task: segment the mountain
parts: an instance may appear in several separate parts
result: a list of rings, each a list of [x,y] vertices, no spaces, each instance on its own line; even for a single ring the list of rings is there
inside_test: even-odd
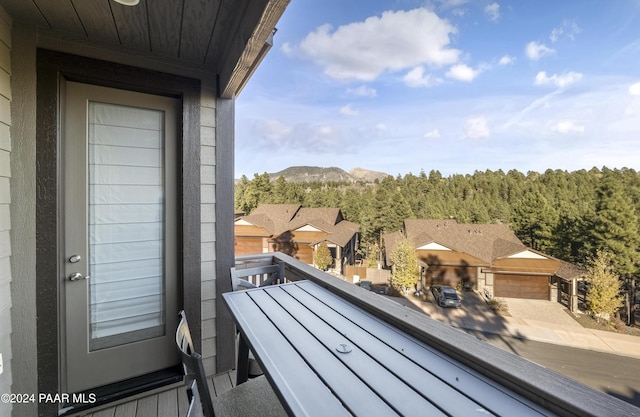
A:
[[[340,168],[334,167],[322,168],[324,167],[300,166],[294,166],[275,173],[268,173],[273,181],[282,176],[289,182],[306,182],[319,181],[324,182],[328,181],[345,182],[358,182],[356,181],[373,182],[377,179],[381,180],[389,175],[382,172],[368,170],[361,168],[355,168],[347,172]]]
[[[350,175],[358,180],[360,180],[368,183],[373,182],[377,179],[381,181],[383,179],[390,175],[389,174],[382,172],[377,171],[367,170],[363,168],[354,168],[349,171]]]

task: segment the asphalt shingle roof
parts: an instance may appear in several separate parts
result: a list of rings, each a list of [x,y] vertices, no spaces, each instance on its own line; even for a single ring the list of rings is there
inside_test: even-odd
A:
[[[263,227],[273,234],[279,234],[287,230],[288,225],[299,210],[301,206],[297,204],[261,204],[248,216],[243,217],[246,221]],[[271,226],[270,230],[261,224],[253,223],[254,219],[265,222]]]
[[[250,223],[262,227],[274,237],[288,231],[293,231],[308,224],[329,234],[317,242],[324,240],[343,246],[347,244],[359,230],[360,226],[355,223],[344,220],[339,208],[304,208],[296,204],[261,204],[249,215],[240,218]]]
[[[578,278],[582,277],[588,273],[586,269],[580,266],[563,261],[561,265],[556,272],[557,276],[567,280],[570,280],[574,278]]]
[[[455,251],[463,252],[489,263],[498,258],[512,255],[528,248],[517,238],[507,225],[501,224],[460,224],[453,220],[409,219],[404,220],[405,233],[414,244],[416,248],[432,243],[437,243]]]

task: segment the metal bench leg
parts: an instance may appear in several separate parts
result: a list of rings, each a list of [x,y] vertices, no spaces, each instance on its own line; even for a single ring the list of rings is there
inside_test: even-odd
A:
[[[240,385],[248,380],[249,368],[249,347],[240,332],[239,336],[238,359],[236,373],[237,378],[236,385]]]

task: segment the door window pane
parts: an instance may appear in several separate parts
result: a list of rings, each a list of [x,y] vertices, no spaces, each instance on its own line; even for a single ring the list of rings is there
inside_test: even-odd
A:
[[[164,207],[165,193],[164,174],[164,113],[160,111],[96,102],[89,102],[88,156],[89,160],[89,231],[90,351],[165,335],[164,316]]]

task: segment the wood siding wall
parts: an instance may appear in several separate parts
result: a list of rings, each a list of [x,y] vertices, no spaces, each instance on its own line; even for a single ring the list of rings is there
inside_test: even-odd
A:
[[[236,236],[235,241],[235,255],[238,256],[255,254],[259,254],[263,253],[263,237],[240,237]]]
[[[11,364],[12,392],[31,393],[38,392],[36,294],[36,260],[37,255],[36,234],[36,197],[37,193],[36,168],[36,65],[37,32],[29,25],[17,24],[12,26],[11,37],[11,89],[12,93],[11,108],[12,117],[11,134],[11,238],[12,253],[11,264],[12,277],[11,290],[12,305],[11,316],[12,333],[11,337],[12,353]],[[13,409],[12,417],[29,417],[38,415],[38,404],[23,404]]]
[[[306,264],[312,265],[313,263],[313,248],[310,246],[304,244],[300,244],[297,251],[294,256],[294,258],[299,260],[305,263]]]
[[[11,137],[10,133],[11,119],[10,111],[11,93],[10,77],[11,73],[11,19],[0,8],[0,352],[3,362],[3,372],[0,376],[0,393],[12,393],[12,378],[11,309],[12,305],[11,288],[12,275],[11,270],[11,219],[10,214],[11,204],[10,189],[11,167]],[[12,405],[0,401],[0,415],[11,415]]]
[[[232,290],[230,275],[230,268],[235,265],[234,248],[234,139],[235,100],[218,98],[215,102],[215,162],[215,262],[215,289],[216,293],[215,306],[215,334],[214,357],[207,358],[205,371],[211,372],[215,364],[215,373],[223,372],[232,369],[235,365],[235,327],[230,313],[222,299],[218,295]],[[213,93],[214,89],[210,87],[209,92]]]
[[[298,243],[302,245],[303,244],[309,244],[327,236],[328,233],[321,231],[316,232],[308,231],[293,231],[293,240]]]
[[[202,327],[202,353],[206,373],[213,374],[216,370],[215,348],[216,342],[216,327],[215,323],[216,315],[216,191],[216,98],[215,89],[203,84],[201,95],[201,110],[200,114],[201,126],[201,234],[202,243],[201,248],[201,278],[202,282],[201,297],[202,305],[201,309]]]
[[[421,250],[416,250],[416,254],[418,261],[426,264],[430,266],[433,265],[481,265],[486,264],[486,262],[465,253],[455,251]]]
[[[235,225],[234,230],[235,236],[239,236],[256,237],[258,236],[263,237],[271,237],[271,234],[262,227],[251,225]]]
[[[499,259],[492,263],[491,267],[495,271],[506,271],[525,274],[530,273],[554,274],[561,265],[561,261],[554,259],[539,259],[517,258],[502,258],[504,259]]]
[[[436,284],[441,285],[445,285],[454,287],[460,284],[469,282],[475,286],[477,283],[477,268],[470,266],[448,266],[432,265],[427,268],[424,286],[430,286]]]

